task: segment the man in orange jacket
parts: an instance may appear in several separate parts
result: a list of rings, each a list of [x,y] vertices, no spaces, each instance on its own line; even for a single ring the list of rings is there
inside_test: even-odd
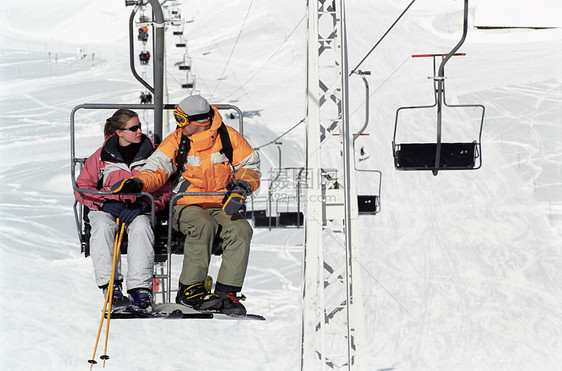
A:
[[[247,312],[236,294],[241,291],[247,268],[251,239],[253,232],[251,226],[238,212],[247,197],[260,186],[259,157],[242,135],[232,128],[224,125],[219,111],[198,94],[183,99],[174,112],[178,128],[165,138],[140,172],[131,178],[123,180],[113,188],[113,192],[151,192],[158,189],[178,172],[178,180],[172,192],[226,192],[226,196],[220,195],[189,195],[181,197],[173,208],[173,228],[186,235],[183,265],[176,302],[201,310],[220,309],[226,314],[243,315]],[[219,270],[214,293],[208,293],[204,286],[208,271],[214,241],[217,236],[223,240],[221,266]],[[221,130],[227,130],[231,148],[223,148],[224,142],[221,138]]]

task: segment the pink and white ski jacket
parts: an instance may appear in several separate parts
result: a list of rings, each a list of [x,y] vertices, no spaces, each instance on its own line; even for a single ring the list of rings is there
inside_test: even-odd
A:
[[[155,149],[151,140],[143,134],[139,151],[133,160],[130,166],[125,163],[121,155],[117,150],[118,137],[115,135],[110,136],[99,149],[86,160],[84,167],[77,179],[76,183],[79,188],[102,191],[110,191],[111,186],[124,178],[129,178],[137,173],[141,167],[145,165],[147,159]],[[101,202],[106,199],[110,199],[133,202],[137,201],[137,197],[130,195],[100,195],[81,193],[76,191],[74,192],[76,200],[93,210],[99,210]],[[151,194],[155,197],[156,211],[163,210],[169,201],[171,192],[171,187],[169,182]]]

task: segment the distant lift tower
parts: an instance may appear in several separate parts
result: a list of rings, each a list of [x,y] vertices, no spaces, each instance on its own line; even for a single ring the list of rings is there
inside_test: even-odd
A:
[[[363,298],[358,252],[357,225],[358,216],[352,138],[349,126],[348,89],[348,68],[346,40],[344,0],[308,0],[307,111],[307,151],[306,208],[302,328],[301,369],[306,371],[332,369],[366,370]]]

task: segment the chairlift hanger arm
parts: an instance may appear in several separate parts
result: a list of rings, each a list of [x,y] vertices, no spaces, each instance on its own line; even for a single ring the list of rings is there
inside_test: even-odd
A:
[[[362,135],[368,125],[369,121],[369,86],[368,81],[365,76],[365,75],[369,75],[372,73],[369,71],[365,71],[357,70],[356,73],[357,74],[361,77],[365,85],[366,92],[365,105],[365,122],[361,129],[357,133],[353,135],[353,146],[358,137]]]
[[[155,94],[155,89],[139,75],[136,70],[135,63],[135,53],[134,42],[135,44],[134,37],[134,19],[136,14],[138,10],[138,6],[135,6],[130,16],[129,21],[129,37],[130,65],[131,71],[134,77],[144,86],[152,93]]]
[[[448,60],[454,55],[464,42],[466,38],[468,27],[468,0],[464,0],[463,27],[463,33],[461,38],[452,50],[443,59],[439,67],[437,79],[437,140],[435,160],[434,168],[432,171],[433,175],[437,176],[440,162],[442,129],[442,106],[444,98],[444,67]]]

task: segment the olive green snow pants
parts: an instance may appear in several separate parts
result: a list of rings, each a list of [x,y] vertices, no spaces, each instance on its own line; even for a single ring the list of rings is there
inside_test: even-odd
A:
[[[182,284],[189,285],[205,281],[207,276],[212,252],[213,243],[217,234],[223,239],[221,264],[216,281],[226,285],[242,288],[248,263],[251,239],[253,231],[248,221],[238,214],[229,216],[224,213],[221,208],[211,208],[205,209],[196,205],[175,205],[173,212],[173,228],[186,236],[184,247],[184,255],[182,271],[179,279]]]

